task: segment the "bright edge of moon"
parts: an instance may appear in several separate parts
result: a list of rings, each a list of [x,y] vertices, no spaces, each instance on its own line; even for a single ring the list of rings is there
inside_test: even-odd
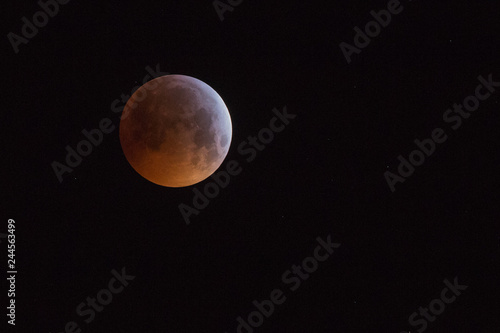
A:
[[[124,107],[119,130],[120,141],[125,157],[136,172],[146,179],[158,185],[169,187],[183,187],[192,185],[202,181],[210,176],[220,167],[228,152],[232,137],[232,125],[229,112],[224,102],[217,92],[204,82],[192,77],[181,75],[166,75],[147,82],[132,95]]]

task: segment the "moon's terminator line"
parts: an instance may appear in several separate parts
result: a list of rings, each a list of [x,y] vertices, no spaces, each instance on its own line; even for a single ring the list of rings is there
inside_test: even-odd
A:
[[[178,75],[166,75],[147,82],[134,93],[125,106],[120,124],[120,140],[125,157],[134,169],[143,177],[156,184],[169,187],[182,187],[195,184],[207,178],[220,166],[228,152],[232,136],[232,125],[227,107],[216,91],[202,81],[188,76]]]

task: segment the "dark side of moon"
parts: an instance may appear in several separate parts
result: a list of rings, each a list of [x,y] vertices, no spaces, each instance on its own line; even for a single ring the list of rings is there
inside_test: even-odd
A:
[[[221,97],[209,86],[203,82],[191,77],[180,75],[166,75],[150,81],[138,89],[129,100],[125,106],[120,124],[120,140],[125,157],[134,169],[143,177],[156,184],[171,187],[182,187],[192,185],[206,179],[220,166],[228,152],[232,135],[232,126],[229,113]]]

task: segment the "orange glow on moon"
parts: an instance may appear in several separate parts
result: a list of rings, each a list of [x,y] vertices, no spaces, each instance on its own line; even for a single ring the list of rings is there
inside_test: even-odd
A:
[[[218,169],[228,152],[232,136],[232,126],[230,116],[226,106],[216,91],[202,81],[188,76],[178,75],[166,75],[147,82],[134,93],[125,106],[120,123],[120,141],[125,157],[133,168],[144,178],[158,185],[170,187],[182,187],[195,184],[205,179]]]

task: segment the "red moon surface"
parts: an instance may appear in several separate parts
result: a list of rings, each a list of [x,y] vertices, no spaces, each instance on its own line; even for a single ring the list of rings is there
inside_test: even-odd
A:
[[[181,75],[166,75],[150,81],[139,88],[130,98],[124,108],[119,129],[120,141],[125,157],[136,172],[146,179],[158,185],[169,187],[183,187],[195,184],[205,179],[218,169],[227,155],[232,137],[232,125],[229,112],[224,102],[217,92],[204,82],[192,77]]]

